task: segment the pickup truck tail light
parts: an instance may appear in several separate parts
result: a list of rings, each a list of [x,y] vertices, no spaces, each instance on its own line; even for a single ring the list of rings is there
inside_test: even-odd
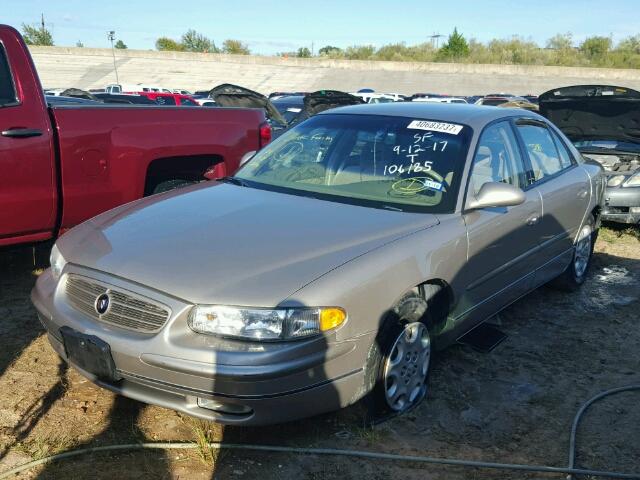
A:
[[[270,142],[272,138],[272,130],[270,125],[266,122],[261,124],[259,130],[259,147],[262,148]]]

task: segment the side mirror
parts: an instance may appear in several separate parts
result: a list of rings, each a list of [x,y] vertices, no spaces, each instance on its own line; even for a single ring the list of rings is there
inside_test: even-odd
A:
[[[490,182],[484,184],[476,196],[467,202],[467,210],[475,210],[490,207],[502,207],[515,206],[524,203],[526,197],[524,192],[519,188],[509,184],[494,182]]]
[[[247,163],[252,158],[253,158],[257,152],[255,151],[250,151],[243,155],[243,156],[240,161],[239,166],[240,167]]]

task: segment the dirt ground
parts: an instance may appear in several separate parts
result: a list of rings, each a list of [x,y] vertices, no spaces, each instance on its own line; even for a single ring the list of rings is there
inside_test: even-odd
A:
[[[441,353],[433,363],[428,397],[416,410],[373,427],[362,426],[362,409],[357,406],[300,422],[264,428],[233,428],[200,422],[175,412],[118,397],[91,384],[61,362],[49,346],[27,296],[35,280],[29,249],[0,253],[0,471],[71,448],[143,441],[199,441],[212,440],[307,447],[347,448],[392,453],[528,464],[567,466],[568,439],[573,417],[580,404],[601,390],[640,382],[640,287],[640,242],[637,230],[605,229],[601,233],[589,278],[580,291],[571,295],[544,287],[516,303],[500,315],[501,327],[509,337],[490,354],[482,354],[464,345],[455,346]],[[188,451],[97,453],[39,467],[16,478],[183,479],[294,478],[300,480],[360,478],[459,479],[565,478],[557,474],[529,474],[372,460],[232,451],[212,452],[205,448]],[[640,472],[640,392],[612,396],[592,406],[579,429],[577,463],[579,467],[627,472]]]

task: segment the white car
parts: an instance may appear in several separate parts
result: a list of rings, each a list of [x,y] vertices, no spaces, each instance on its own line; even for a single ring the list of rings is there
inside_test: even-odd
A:
[[[169,89],[159,86],[140,83],[134,85],[124,84],[110,84],[105,87],[105,91],[110,94],[133,93],[147,92],[170,93],[175,93]]]
[[[414,102],[423,102],[440,103],[463,104],[469,103],[463,98],[457,97],[419,97],[412,100]]]
[[[356,96],[363,99],[365,103],[369,103],[373,104],[378,103],[389,103],[403,100],[400,94],[389,94],[381,93],[367,92],[365,93],[351,93],[351,95]]]

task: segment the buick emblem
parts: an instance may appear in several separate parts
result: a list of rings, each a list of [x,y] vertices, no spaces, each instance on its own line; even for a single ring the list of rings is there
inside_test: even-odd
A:
[[[98,314],[101,315],[105,314],[108,310],[110,305],[110,298],[108,294],[104,293],[97,297],[95,304],[95,309]]]

